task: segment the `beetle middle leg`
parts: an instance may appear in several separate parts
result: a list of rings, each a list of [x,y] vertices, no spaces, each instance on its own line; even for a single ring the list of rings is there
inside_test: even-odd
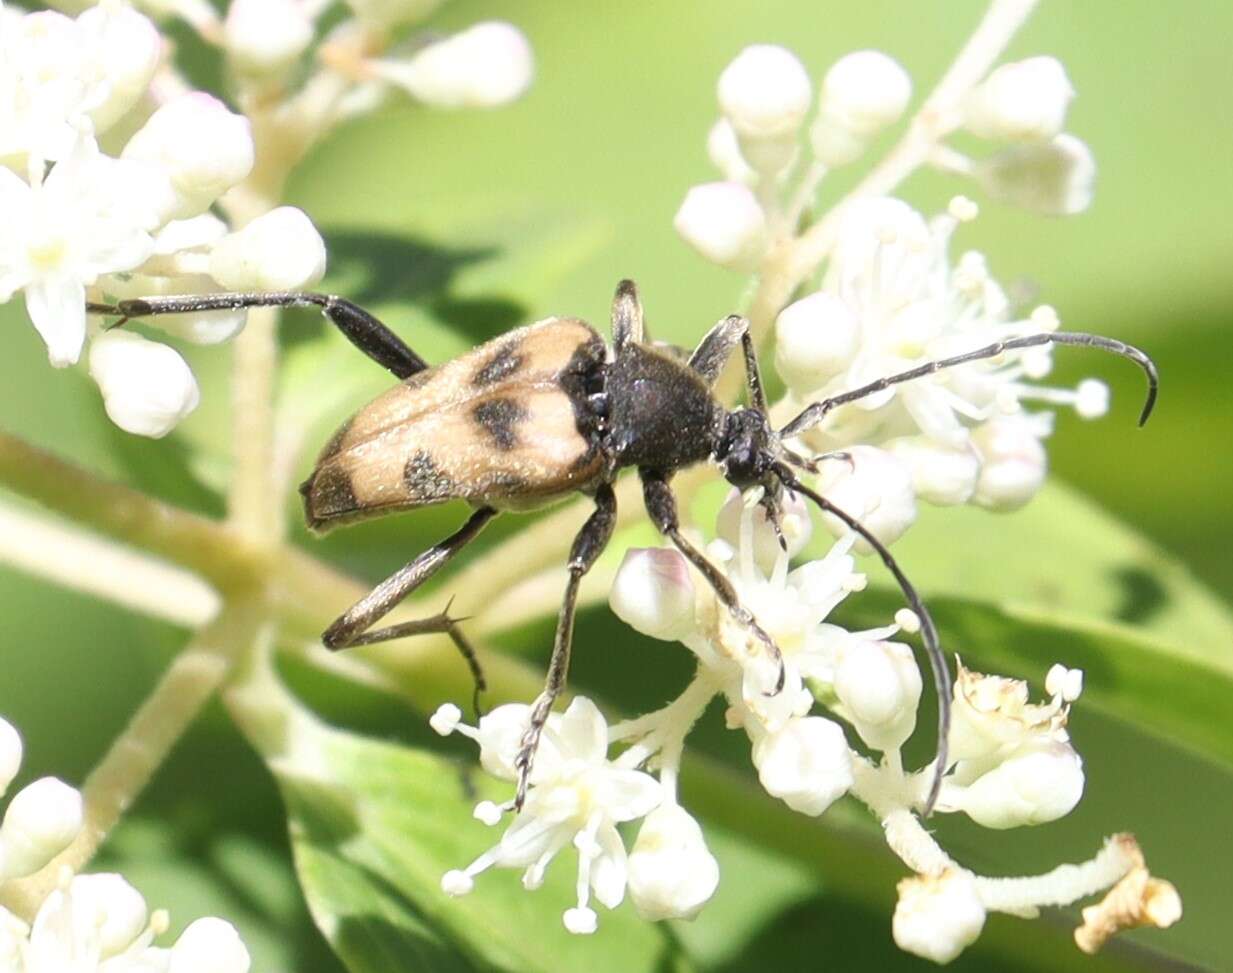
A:
[[[695,567],[714,591],[718,598],[735,620],[757,638],[767,649],[773,662],[778,666],[778,678],[771,695],[778,694],[783,688],[787,676],[781,651],[775,642],[757,622],[752,613],[742,605],[736,592],[728,578],[700,551],[681,534],[676,501],[664,473],[660,471],[643,469],[639,471],[642,482],[645,506],[653,523]]]
[[[372,626],[391,611],[395,606],[432,576],[476,537],[497,512],[494,508],[484,507],[475,511],[465,524],[452,535],[425,551],[379,585],[336,620],[322,635],[322,642],[331,650],[376,643],[419,634],[440,633],[448,634],[468,664],[474,680],[476,710],[478,713],[478,696],[487,687],[476,653],[446,610],[431,618],[409,621],[374,630]]]
[[[610,540],[616,522],[616,499],[610,484],[604,483],[595,492],[596,509],[578,533],[573,543],[568,563],[569,577],[558,621],[550,663],[544,689],[532,705],[530,721],[514,763],[518,773],[515,808],[520,811],[525,801],[536,749],[553,704],[564,688],[567,679],[571,653],[577,597],[582,577],[589,571]]]

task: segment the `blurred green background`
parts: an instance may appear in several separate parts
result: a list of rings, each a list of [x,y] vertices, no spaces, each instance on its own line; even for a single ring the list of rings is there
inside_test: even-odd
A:
[[[1216,0],[1069,3],[1045,2],[1011,47],[1010,58],[1048,52],[1062,59],[1078,91],[1067,127],[1091,145],[1101,170],[1095,205],[1081,217],[1048,221],[981,200],[971,185],[922,173],[901,194],[928,213],[958,191],[982,201],[982,218],[960,232],[958,247],[983,249],[1002,282],[1030,281],[1070,327],[1116,335],[1148,348],[1162,367],[1162,402],[1146,430],[1133,429],[1141,381],[1123,362],[1059,353],[1062,380],[1097,372],[1115,387],[1114,413],[1096,424],[1063,417],[1049,450],[1056,477],[1093,501],[1090,509],[1058,500],[1005,520],[966,510],[930,515],[904,547],[904,559],[930,590],[962,595],[968,583],[991,595],[1140,624],[1165,642],[1209,659],[1233,652],[1233,625],[1220,602],[1233,597],[1233,488],[1232,214],[1233,120],[1228,101],[1233,7]],[[738,303],[745,281],[706,264],[676,238],[670,221],[686,188],[713,177],[704,150],[718,72],[744,44],[769,40],[795,49],[816,79],[845,51],[876,46],[904,62],[922,94],[948,63],[985,6],[973,0],[818,5],[804,0],[567,3],[535,0],[512,3],[448,3],[432,25],[450,30],[493,15],[514,21],[528,33],[538,57],[538,81],[523,103],[493,114],[435,114],[399,104],[337,132],[296,175],[289,194],[324,229],[332,256],[331,286],[371,306],[432,360],[449,356],[516,323],[559,312],[605,323],[612,287],[624,275],[638,280],[654,333],[687,344]],[[1145,702],[1143,719],[1111,718],[1080,702],[1071,726],[1088,771],[1088,795],[1067,820],[1027,832],[987,833],[947,820],[939,828],[952,849],[989,870],[1036,871],[1088,856],[1105,833],[1137,832],[1156,871],[1179,884],[1188,916],[1170,932],[1140,934],[1099,968],[1231,968],[1228,876],[1233,874],[1233,775],[1228,761],[1209,760],[1169,743]],[[195,728],[104,854],[181,924],[201,913],[222,913],[241,925],[260,970],[339,970],[310,923],[290,870],[280,801],[263,768],[217,710]],[[23,776],[49,772],[80,781],[186,635],[0,567],[0,606],[7,628],[0,710],[25,732],[29,755]],[[195,354],[205,402],[179,435],[158,444],[125,436],[109,425],[85,374],[55,372],[17,304],[0,309],[0,408],[5,428],[86,465],[207,513],[220,513],[228,405],[224,348]],[[716,917],[681,933],[688,945],[727,923],[741,932],[697,957],[706,970],[926,968],[889,943],[893,877],[876,909],[783,859],[766,859],[734,842]],[[633,707],[665,699],[648,667],[674,688],[689,668],[683,656],[635,637],[598,608],[580,618],[577,682]],[[288,379],[289,403],[321,403],[318,434],[384,382],[305,316],[292,319],[315,367]],[[376,580],[444,531],[455,509],[303,542],[353,571]],[[1042,969],[1040,942],[1064,942],[1071,914],[1038,926],[1007,919],[957,969]],[[305,687],[336,722],[393,739],[419,738],[404,710],[367,694],[317,684]],[[510,644],[541,657],[549,629],[534,625]],[[1001,648],[966,641],[965,659],[997,661]],[[1228,736],[1233,700],[1206,700]],[[1155,543],[1153,547],[1103,524],[1100,509]],[[744,902],[742,874],[764,880]],[[1068,661],[1066,638],[1059,636],[1051,658]],[[1125,556],[1136,572],[1119,574],[1113,561]],[[848,182],[838,173],[827,198]]]

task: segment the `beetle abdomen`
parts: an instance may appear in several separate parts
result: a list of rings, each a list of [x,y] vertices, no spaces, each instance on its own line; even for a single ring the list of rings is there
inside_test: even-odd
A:
[[[591,484],[603,467],[586,400],[587,378],[604,363],[603,341],[588,325],[575,319],[551,319],[518,330],[436,368],[415,374],[359,411],[327,444],[311,477],[301,486],[309,526],[318,529],[453,499],[512,509],[530,509]]]

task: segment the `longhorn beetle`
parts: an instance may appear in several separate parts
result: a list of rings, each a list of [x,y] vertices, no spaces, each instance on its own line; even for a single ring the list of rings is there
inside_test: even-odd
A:
[[[780,650],[740,601],[730,581],[682,533],[670,480],[676,471],[709,460],[740,491],[761,485],[767,514],[778,532],[778,506],[784,490],[801,493],[866,540],[892,573],[921,625],[922,641],[932,668],[939,708],[937,753],[926,815],[934,804],[947,763],[950,679],[933,618],[890,552],[867,528],[800,480],[798,470],[815,471],[818,458],[804,458],[783,442],[806,432],[835,408],[904,382],[1010,350],[1052,343],[1100,348],[1132,360],[1147,373],[1148,391],[1139,422],[1145,423],[1155,402],[1158,376],[1148,355],[1120,341],[1090,334],[1055,332],[1016,337],[922,365],[812,404],[779,430],[772,428],[748,320],[734,314],[717,323],[687,358],[650,343],[634,283],[622,280],[613,299],[611,348],[584,320],[552,317],[497,337],[457,359],[432,367],[371,314],[341,297],[312,293],[240,293],[134,299],[88,306],[90,312],[127,318],[262,306],[316,306],[352,343],[402,382],[359,410],[327,443],[301,490],[308,525],[315,531],[459,498],[475,509],[463,526],[394,573],[336,620],[321,636],[326,647],[337,649],[432,632],[448,633],[469,663],[479,692],[484,681],[474,652],[447,611],[435,617],[374,629],[374,625],[471,542],[500,511],[529,511],[579,491],[593,498],[596,507],[575,538],[544,691],[536,699],[515,765],[519,771],[515,806],[521,809],[541,731],[567,680],[578,586],[612,536],[617,511],[612,483],[623,468],[637,467],[647,512],[655,525],[700,573],[729,612],[780,665],[777,693],[785,678]],[[714,397],[713,386],[738,343],[742,347],[749,404],[731,411]]]

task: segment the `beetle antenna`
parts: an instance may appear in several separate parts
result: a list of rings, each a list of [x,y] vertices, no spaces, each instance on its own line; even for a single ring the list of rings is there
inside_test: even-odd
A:
[[[1111,338],[1081,332],[1043,332],[1001,341],[957,356],[931,361],[894,375],[885,377],[836,396],[811,404],[779,431],[781,436],[791,438],[818,424],[833,409],[887,389],[894,385],[911,381],[948,368],[979,360],[995,357],[1007,351],[1049,344],[1073,345],[1097,348],[1126,358],[1139,366],[1145,372],[1148,388],[1138,425],[1143,426],[1153,411],[1158,391],[1158,370],[1153,360],[1139,348]]]
[[[919,619],[922,640],[932,670],[938,702],[938,734],[933,778],[922,813],[926,817],[931,813],[938,798],[948,763],[947,749],[951,715],[950,710],[951,679],[936,627],[932,617],[916,590],[885,545],[858,520],[803,483],[788,469],[781,465],[776,468],[777,474],[790,490],[799,491],[809,498],[823,511],[834,515],[865,540],[876,552],[896,580],[904,595],[909,607]]]

